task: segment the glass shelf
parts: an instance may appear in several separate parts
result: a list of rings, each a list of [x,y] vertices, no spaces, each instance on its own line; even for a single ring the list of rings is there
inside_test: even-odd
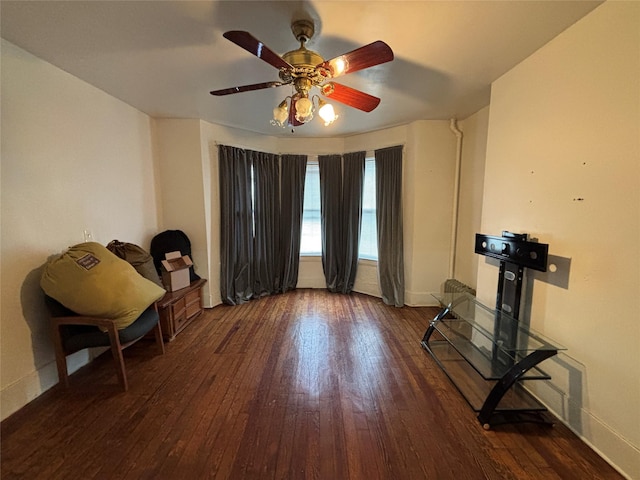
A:
[[[431,341],[429,345],[429,349],[437,359],[443,370],[451,380],[474,411],[480,412],[495,383],[485,381],[479,378],[474,367],[460,355],[453,346],[444,341]],[[495,410],[496,412],[507,411],[546,411],[545,407],[517,384],[504,395]]]
[[[550,350],[557,351],[567,349],[530,328],[521,321],[516,319],[504,312],[498,312],[483,305],[474,296],[467,293],[446,293],[441,295],[433,295],[440,304],[448,309],[455,319],[443,319],[447,326],[446,331],[464,337],[470,342],[476,344],[482,344],[487,342],[499,349],[524,355],[530,352],[540,350]],[[511,344],[505,344],[505,339],[499,333],[508,331],[517,332],[517,341]],[[440,330],[440,325],[436,325],[436,329]]]
[[[458,355],[462,357],[486,380],[498,380],[504,376],[513,365],[524,358],[519,352],[514,355],[510,355],[506,352],[501,352],[501,355],[493,355],[492,350],[479,345],[467,337],[466,332],[460,334],[458,329],[465,326],[464,322],[448,319],[439,322],[435,328],[445,342],[457,351]],[[550,376],[537,367],[534,367],[521,376],[523,380],[542,379],[550,379]],[[438,336],[432,335],[432,343],[438,340]]]

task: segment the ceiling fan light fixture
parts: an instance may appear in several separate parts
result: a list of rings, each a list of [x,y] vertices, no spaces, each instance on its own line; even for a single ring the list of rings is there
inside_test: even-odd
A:
[[[313,118],[314,108],[313,102],[306,96],[301,96],[295,100],[296,120],[302,123],[307,123]]]
[[[332,75],[335,76],[339,76],[343,74],[348,68],[348,61],[343,57],[345,56],[343,56],[336,58],[332,63]]]
[[[331,125],[338,117],[335,112],[333,106],[320,98],[318,98],[318,113],[322,120],[324,121],[324,125],[327,126]]]
[[[289,113],[288,112],[288,107],[287,102],[289,97],[287,97],[276,107],[273,110],[273,119],[271,122],[272,125],[275,125],[283,128],[287,126],[287,121]]]

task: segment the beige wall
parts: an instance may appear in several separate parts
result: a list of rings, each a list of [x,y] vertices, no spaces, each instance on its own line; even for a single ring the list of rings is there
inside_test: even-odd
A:
[[[209,195],[209,185],[205,183],[206,177],[203,170],[206,166],[202,159],[200,121],[192,119],[153,119],[152,125],[154,152],[158,170],[158,183],[159,189],[158,204],[161,215],[159,230],[182,230],[189,238],[192,245],[192,257],[195,273],[204,278],[209,278],[209,251],[207,247],[210,238],[207,229],[208,204],[202,200]],[[203,302],[205,306],[211,306],[210,291],[211,284],[203,289]]]
[[[456,139],[450,130],[448,121],[421,121],[409,124],[405,158],[407,167],[404,173],[405,182],[403,186],[405,245],[405,296],[407,305],[434,305],[432,294],[440,292],[442,284],[448,275],[451,240],[453,181],[455,167]]]
[[[455,253],[455,265],[453,277],[470,286],[477,288],[476,282],[478,263],[481,257],[474,253],[475,241],[475,233],[481,233],[481,221],[487,136],[489,116],[489,107],[486,107],[459,123],[459,128],[463,133],[463,142],[460,175],[460,183],[458,211],[457,237]]]
[[[606,2],[494,83],[491,100],[482,219],[482,232],[497,235],[503,230],[528,233],[547,244],[558,270],[555,274],[531,275],[532,291],[530,321],[533,326],[569,349],[549,366],[563,395],[553,389],[536,388],[536,392],[585,439],[631,477],[640,479],[640,263],[638,253],[640,230],[640,2]],[[495,264],[482,261],[478,270],[479,296],[490,303],[495,297],[497,270]]]
[[[90,230],[95,240],[103,244],[115,239],[146,245],[157,229],[156,193],[150,136],[149,117],[82,81],[2,40],[1,225],[1,376],[0,391],[1,417],[5,418],[57,382],[53,350],[39,284],[41,269],[48,257],[84,240],[84,230]],[[76,369],[88,360],[87,350],[69,357],[70,369]]]

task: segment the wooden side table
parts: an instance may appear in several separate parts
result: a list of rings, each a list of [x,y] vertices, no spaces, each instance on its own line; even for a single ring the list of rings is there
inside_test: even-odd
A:
[[[200,279],[191,283],[188,287],[172,292],[167,292],[157,303],[163,335],[166,341],[172,341],[178,333],[182,330],[203,311],[202,298],[202,286],[206,283],[207,279]]]

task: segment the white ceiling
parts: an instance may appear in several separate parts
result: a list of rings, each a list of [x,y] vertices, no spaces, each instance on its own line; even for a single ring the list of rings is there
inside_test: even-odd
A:
[[[246,30],[278,54],[298,48],[290,28],[291,19],[313,18],[317,33],[306,46],[328,59],[377,40],[383,40],[394,50],[394,61],[341,77],[338,82],[382,98],[377,109],[368,114],[341,104],[334,105],[340,117],[331,127],[324,127],[318,119],[297,128],[294,136],[345,136],[425,119],[464,118],[489,104],[491,83],[597,6],[601,1],[346,1],[257,1],[1,1],[1,34],[3,38],[154,117],[194,118],[268,135],[292,135],[291,131],[269,125],[272,109],[291,91],[289,86],[214,97],[208,91],[235,86],[278,80],[278,71],[221,36],[227,30]]]

